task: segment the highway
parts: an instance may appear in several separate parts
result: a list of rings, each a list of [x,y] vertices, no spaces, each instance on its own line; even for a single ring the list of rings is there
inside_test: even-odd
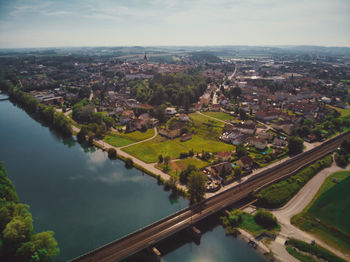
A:
[[[350,133],[349,131],[330,140],[311,150],[298,155],[289,160],[284,162],[279,165],[259,173],[243,182],[239,185],[203,201],[199,204],[193,207],[186,208],[133,233],[72,260],[70,261],[79,262],[91,261],[112,262],[121,260],[146,248],[152,246],[161,240],[203,219],[208,216],[217,212],[245,197],[257,190],[280,179],[291,175],[300,169],[333,151],[340,145],[342,141],[350,139]]]

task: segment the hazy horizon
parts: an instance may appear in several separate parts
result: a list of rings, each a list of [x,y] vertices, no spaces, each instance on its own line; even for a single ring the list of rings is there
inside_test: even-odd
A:
[[[122,1],[102,0],[98,1],[86,0],[69,1],[65,0],[58,1],[30,0],[0,0],[0,48],[54,48],[77,47],[152,46],[269,46],[275,47],[282,46],[313,46],[336,47],[350,47],[350,0],[316,0],[304,1],[268,0],[263,2],[256,0],[241,1],[233,0],[219,0],[214,2],[207,0],[195,0],[191,1],[181,0],[156,0],[142,1],[136,0]]]

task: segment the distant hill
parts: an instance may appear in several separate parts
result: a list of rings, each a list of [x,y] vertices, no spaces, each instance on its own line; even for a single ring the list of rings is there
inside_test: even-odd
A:
[[[198,62],[202,62],[217,63],[221,62],[221,59],[215,55],[209,52],[204,52],[204,51],[202,52],[196,52],[190,53],[190,59],[193,61]]]

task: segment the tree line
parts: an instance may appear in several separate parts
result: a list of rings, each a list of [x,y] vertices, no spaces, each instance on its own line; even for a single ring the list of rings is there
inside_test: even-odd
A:
[[[48,262],[55,256],[59,254],[58,244],[53,236],[54,232],[52,231],[47,231],[38,233],[34,233],[33,221],[31,213],[29,211],[29,206],[19,202],[19,199],[14,186],[8,177],[7,173],[1,162],[0,165],[0,261],[17,262],[37,262],[41,261]]]
[[[59,132],[62,136],[69,137],[72,135],[72,129],[71,124],[67,118],[65,117],[63,113],[57,112],[55,110],[52,106],[48,106],[39,102],[36,98],[22,91],[17,87],[6,81],[1,81],[0,85],[0,89],[8,94],[11,101],[17,104],[23,108],[27,112],[31,114],[38,120],[46,124]]]

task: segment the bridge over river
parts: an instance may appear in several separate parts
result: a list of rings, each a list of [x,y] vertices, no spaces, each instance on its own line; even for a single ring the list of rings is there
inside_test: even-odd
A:
[[[186,208],[120,239],[103,246],[70,261],[79,262],[90,262],[94,261],[107,262],[113,262],[121,260],[130,256],[146,248],[152,247],[158,242],[174,234],[215,213],[220,211],[263,187],[295,173],[300,169],[337,149],[342,142],[350,139],[350,130],[306,152],[300,154],[278,165],[263,171],[248,179],[239,185],[229,189],[203,201],[197,205]]]

